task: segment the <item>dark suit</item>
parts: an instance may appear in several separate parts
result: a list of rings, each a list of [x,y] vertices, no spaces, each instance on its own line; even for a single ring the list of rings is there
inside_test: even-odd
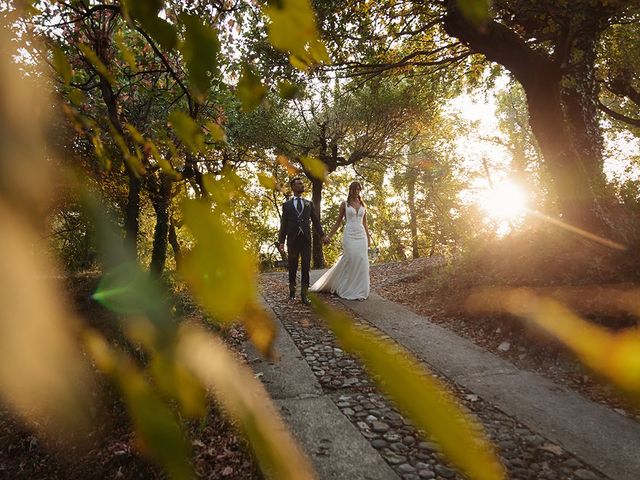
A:
[[[282,214],[279,235],[279,243],[284,243],[286,237],[287,241],[289,279],[289,285],[295,285],[299,257],[302,256],[301,279],[301,284],[304,288],[309,286],[309,275],[311,256],[311,244],[312,240],[311,227],[311,223],[313,223],[314,231],[322,237],[324,235],[319,218],[312,203],[306,199],[301,199],[302,205],[302,211],[298,212],[294,203],[297,197],[293,197],[282,205]]]

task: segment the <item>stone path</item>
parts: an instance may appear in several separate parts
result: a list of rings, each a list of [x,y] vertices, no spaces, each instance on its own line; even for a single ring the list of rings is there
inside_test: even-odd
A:
[[[363,325],[376,329],[409,349],[451,389],[461,403],[477,417],[494,443],[512,479],[600,479],[623,480],[640,478],[640,462],[634,452],[640,452],[640,425],[610,410],[587,400],[530,372],[524,372],[452,333],[407,310],[374,294],[365,302],[343,302]],[[253,368],[262,379],[294,432],[314,463],[321,479],[462,479],[438,454],[437,445],[420,434],[373,385],[357,361],[343,352],[319,319],[299,303],[287,301],[284,275],[271,275],[265,283],[264,297],[280,324],[281,330],[276,347],[282,358],[276,363],[265,362],[254,352],[249,355]]]

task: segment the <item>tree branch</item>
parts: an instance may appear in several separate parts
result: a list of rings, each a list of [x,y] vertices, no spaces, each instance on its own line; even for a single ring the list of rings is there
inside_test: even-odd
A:
[[[599,100],[598,105],[599,109],[606,113],[611,117],[617,120],[627,124],[633,127],[640,127],[640,119],[632,118],[611,109],[605,105]]]
[[[541,53],[535,51],[517,34],[502,24],[492,20],[483,28],[479,28],[467,22],[458,10],[456,2],[450,0],[447,4],[447,12],[444,22],[444,29],[450,35],[459,39],[463,43],[476,52],[484,54],[488,60],[499,63],[512,72],[522,85],[529,83],[538,76],[534,72],[544,71],[548,74],[557,69],[552,61]]]

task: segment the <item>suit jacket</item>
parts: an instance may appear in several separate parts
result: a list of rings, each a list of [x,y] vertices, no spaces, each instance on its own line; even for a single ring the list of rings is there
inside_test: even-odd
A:
[[[282,204],[282,214],[279,235],[279,243],[285,243],[285,238],[294,239],[298,234],[301,231],[307,239],[311,240],[311,222],[313,222],[314,230],[321,236],[325,236],[321,224],[312,202],[302,198],[303,207],[303,211],[299,214],[295,207],[294,202],[295,196],[290,199]]]

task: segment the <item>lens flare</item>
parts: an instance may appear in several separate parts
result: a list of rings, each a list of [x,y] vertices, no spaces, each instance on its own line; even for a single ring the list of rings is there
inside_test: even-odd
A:
[[[526,212],[527,196],[523,189],[517,185],[511,182],[504,182],[486,191],[481,197],[479,201],[480,207],[485,211],[488,216],[497,220],[512,220],[521,216]]]

